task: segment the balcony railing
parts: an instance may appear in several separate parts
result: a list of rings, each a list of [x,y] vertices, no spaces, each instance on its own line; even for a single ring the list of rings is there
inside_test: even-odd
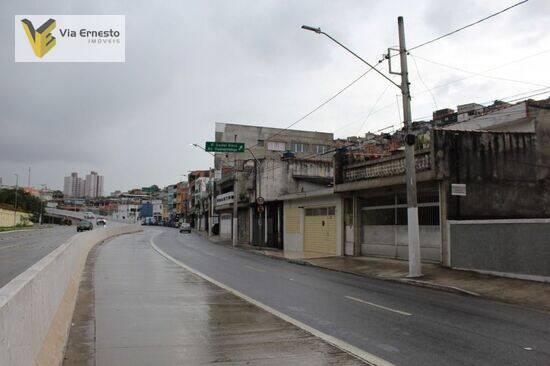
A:
[[[224,205],[233,203],[234,201],[234,192],[230,192],[216,196],[216,206]]]
[[[344,168],[343,171],[343,179],[344,183],[400,175],[405,174],[405,158],[403,154],[398,156],[368,161],[360,164],[356,163]],[[432,169],[431,155],[429,151],[420,151],[415,154],[415,163],[417,172],[424,171]]]

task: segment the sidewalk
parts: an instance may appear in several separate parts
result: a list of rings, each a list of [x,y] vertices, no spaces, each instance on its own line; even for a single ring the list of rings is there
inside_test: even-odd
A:
[[[499,301],[526,306],[531,308],[550,312],[550,283],[546,283],[493,276],[466,271],[448,269],[434,264],[422,264],[424,276],[418,279],[407,279],[408,265],[406,261],[369,257],[328,257],[319,253],[270,250],[260,250],[256,247],[250,246],[240,246],[241,249],[246,249],[269,257],[286,260],[293,263],[304,264],[341,272],[403,283],[487,298]],[[226,245],[232,243],[209,238],[204,233],[198,233],[215,243]]]
[[[195,365],[199,364],[294,365],[358,365],[363,363],[343,351],[206,281],[161,256],[149,244],[150,233],[140,233],[116,238],[97,247],[89,256],[80,289],[64,361],[64,366],[83,365]]]

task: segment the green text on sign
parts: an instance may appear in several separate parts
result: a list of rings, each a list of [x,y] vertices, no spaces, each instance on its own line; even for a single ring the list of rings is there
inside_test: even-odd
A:
[[[207,141],[205,144],[205,150],[209,152],[244,152],[245,148],[245,144],[244,143],[234,142],[215,142]]]

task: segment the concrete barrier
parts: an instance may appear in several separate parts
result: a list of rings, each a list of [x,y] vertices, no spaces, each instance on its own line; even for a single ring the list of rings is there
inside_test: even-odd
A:
[[[0,289],[0,365],[20,366],[39,365],[61,365],[64,350],[76,301],[81,276],[89,251],[97,244],[109,238],[119,235],[141,231],[138,225],[120,225],[86,232],[74,236]]]

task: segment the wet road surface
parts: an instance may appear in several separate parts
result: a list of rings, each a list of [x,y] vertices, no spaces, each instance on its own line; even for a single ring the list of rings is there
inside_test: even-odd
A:
[[[363,364],[359,360],[286,322],[210,283],[166,259],[151,248],[150,239],[157,231],[148,229],[145,233],[126,235],[116,238],[97,247],[89,256],[80,290],[64,362],[64,366],[89,364],[102,365],[194,365],[198,364],[297,365],[356,365]]]
[[[159,248],[186,265],[254,299],[310,326],[397,365],[550,365],[550,315],[488,300],[329,271],[313,267],[301,266],[212,243],[195,234],[180,234],[174,229],[147,229],[146,232],[158,232],[152,239]]]
[[[56,226],[51,228],[0,233],[0,287],[2,287],[14,278],[62,244],[69,238],[76,234],[76,226]]]

